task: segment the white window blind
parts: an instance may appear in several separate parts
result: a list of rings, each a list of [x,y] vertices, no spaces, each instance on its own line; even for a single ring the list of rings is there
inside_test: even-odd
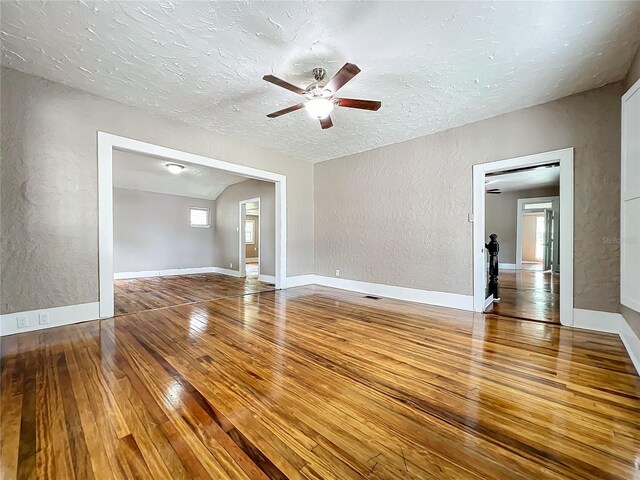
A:
[[[200,208],[192,207],[190,210],[190,225],[193,227],[199,227],[206,228],[210,227],[210,212],[208,208]]]

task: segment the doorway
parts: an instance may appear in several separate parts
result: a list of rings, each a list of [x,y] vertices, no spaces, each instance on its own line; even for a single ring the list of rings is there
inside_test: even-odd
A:
[[[521,198],[517,200],[517,208],[516,269],[522,269],[546,271],[551,270],[555,273],[560,274],[560,220],[560,199],[559,195],[545,197]]]
[[[561,150],[475,165],[473,171],[474,204],[473,208],[474,256],[474,310],[480,312],[486,311],[506,316],[573,325],[573,148]],[[497,279],[499,287],[496,295],[487,295],[489,285],[488,268],[488,236],[493,233],[498,234]],[[553,185],[536,185],[534,181],[549,176],[554,167],[558,173],[556,192],[538,194],[541,188]],[[497,198],[503,200],[503,206],[498,206]],[[559,275],[560,264],[564,273]]]
[[[261,221],[260,212],[261,200],[259,196],[258,198],[243,200],[239,202],[240,222],[238,223],[244,227],[239,229],[239,235],[241,275],[248,278],[253,278],[260,279],[261,255]],[[270,280],[272,278],[262,275],[262,280]]]
[[[114,207],[113,188],[113,151],[115,150],[146,155],[168,161],[172,163],[200,165],[214,169],[224,173],[229,173],[255,180],[260,180],[274,184],[275,191],[273,209],[275,221],[273,234],[275,246],[273,265],[275,274],[272,278],[276,289],[284,288],[286,276],[286,177],[279,174],[214,159],[98,131],[98,196],[99,218],[99,288],[100,318],[114,317],[114,226],[113,211]],[[223,271],[219,273],[233,273]]]

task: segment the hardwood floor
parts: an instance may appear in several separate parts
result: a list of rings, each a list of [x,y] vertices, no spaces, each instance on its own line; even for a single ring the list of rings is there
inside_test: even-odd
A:
[[[618,336],[385,299],[372,300],[355,293],[320,287],[301,288],[226,298],[2,338],[0,464],[3,479],[49,478],[72,479],[146,478],[339,479],[373,478],[442,479],[628,479],[640,477],[640,382]]]
[[[115,314],[119,315],[209,300],[224,297],[237,296],[264,291],[275,290],[274,285],[258,281],[257,276],[249,276],[245,278],[240,278],[213,273],[174,276],[152,277],[118,280],[114,280],[114,304]]]
[[[500,293],[501,297],[499,302],[495,302],[487,309],[487,313],[523,319],[560,324],[559,306],[560,308],[559,274],[552,274],[548,272],[525,270],[502,270],[499,275]]]

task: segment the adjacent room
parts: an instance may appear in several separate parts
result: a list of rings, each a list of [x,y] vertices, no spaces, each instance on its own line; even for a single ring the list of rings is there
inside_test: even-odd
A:
[[[223,297],[242,295],[275,289],[275,188],[273,184],[226,173],[215,169],[188,163],[170,163],[165,159],[115,150],[113,156],[113,257],[115,314],[119,315],[180,305]],[[263,230],[263,276],[259,276],[261,226]],[[263,225],[259,223],[260,198],[264,198]]]
[[[5,479],[136,479],[351,480],[362,479],[639,480],[640,474],[640,1],[248,1],[0,0],[0,478]]]
[[[515,170],[491,173],[485,176],[485,236],[490,242],[490,235],[495,234],[499,245],[497,257],[498,272],[487,269],[487,305],[485,312],[505,316],[560,324],[560,167],[557,163],[525,167]],[[492,285],[491,273],[495,274]]]

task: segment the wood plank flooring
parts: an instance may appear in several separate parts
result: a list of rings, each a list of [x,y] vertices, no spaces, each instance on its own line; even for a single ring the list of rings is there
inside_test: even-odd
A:
[[[500,291],[501,298],[499,302],[495,302],[487,308],[487,313],[518,318],[560,324],[559,306],[560,302],[559,274],[552,274],[548,272],[524,270],[502,270],[499,275]]]
[[[244,295],[264,291],[275,290],[275,285],[259,281],[257,276],[242,278],[213,273],[114,280],[114,304],[115,314],[119,315],[209,300],[225,297]]]
[[[0,456],[2,478],[108,479],[113,478],[314,479],[631,479],[640,477],[640,382],[618,336],[385,299],[371,300],[354,293],[321,287],[301,287],[179,306],[2,338]]]

